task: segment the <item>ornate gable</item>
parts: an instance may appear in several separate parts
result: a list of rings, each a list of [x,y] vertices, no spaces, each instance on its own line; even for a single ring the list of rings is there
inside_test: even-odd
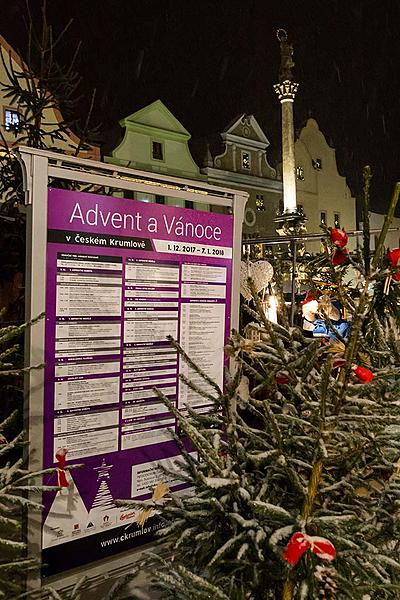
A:
[[[242,138],[244,143],[259,148],[267,148],[270,144],[270,143],[257,121],[253,115],[248,115],[244,113],[232,121],[223,132],[221,135],[224,140]]]
[[[270,143],[257,121],[253,115],[248,115],[244,113],[233,120],[221,134],[221,137],[224,143],[224,152],[214,157],[214,167],[226,171],[234,172],[246,176],[253,176],[272,179],[276,179],[276,171],[270,166],[266,155],[266,151]]]

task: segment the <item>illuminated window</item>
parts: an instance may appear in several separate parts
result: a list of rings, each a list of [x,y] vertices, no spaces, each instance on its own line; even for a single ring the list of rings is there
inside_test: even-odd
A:
[[[152,141],[152,155],[153,159],[162,160],[163,160],[163,146],[161,142]]]
[[[258,211],[265,211],[264,198],[265,197],[261,194],[256,194],[256,207]]]
[[[325,225],[327,224],[326,219],[326,212],[324,211],[323,210],[320,214],[320,223],[321,225]]]
[[[340,228],[340,214],[338,213],[334,213],[334,227],[336,228]]]
[[[250,169],[250,154],[246,152],[242,152],[242,168],[248,170]]]
[[[4,112],[4,126],[7,131],[15,130],[16,129],[20,126],[21,118],[20,114],[15,110],[9,109],[5,109]]]
[[[315,170],[321,170],[322,168],[322,162],[320,158],[315,158],[317,159],[312,159],[312,165]]]
[[[298,180],[303,181],[304,181],[305,177],[304,172],[304,168],[300,166],[299,165],[296,169],[296,176]]]
[[[141,192],[135,192],[133,197],[136,199],[146,203],[154,203],[154,195]]]

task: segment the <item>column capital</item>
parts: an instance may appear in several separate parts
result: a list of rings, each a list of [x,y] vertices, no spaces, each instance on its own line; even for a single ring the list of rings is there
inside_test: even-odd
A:
[[[295,95],[299,87],[298,83],[289,80],[285,80],[277,84],[274,84],[274,89],[278,96],[278,98],[281,102],[286,101],[294,101]]]

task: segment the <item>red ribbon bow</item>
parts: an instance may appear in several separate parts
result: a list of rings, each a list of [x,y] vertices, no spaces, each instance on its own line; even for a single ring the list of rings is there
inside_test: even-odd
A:
[[[332,262],[333,266],[338,266],[342,265],[345,261],[347,257],[348,251],[348,249],[344,247],[342,248],[337,247],[334,252],[332,256]]]
[[[344,248],[347,244],[348,240],[348,236],[344,228],[341,230],[337,228],[329,228],[331,241],[336,247],[340,248]]]
[[[67,480],[66,475],[65,469],[66,455],[69,449],[62,448],[57,450],[55,457],[57,461],[57,475],[58,487],[65,488],[69,487],[69,484]]]
[[[284,552],[283,557],[292,567],[296,565],[304,553],[309,549],[321,559],[331,561],[336,557],[336,551],[334,545],[328,540],[324,538],[316,536],[309,536],[301,532],[297,532],[292,535]]]
[[[348,236],[344,228],[340,229],[336,228],[329,228],[331,242],[336,247],[332,255],[332,262],[333,266],[339,266],[343,264],[347,258],[348,250],[346,247],[348,240]]]
[[[394,269],[399,266],[400,256],[400,248],[396,248],[396,249],[389,250],[387,254],[387,257],[390,262],[392,268]],[[400,272],[397,272],[392,275],[392,279],[396,281],[400,281]]]
[[[352,363],[352,369],[353,373],[361,383],[366,383],[370,382],[374,377],[374,373],[369,369]],[[344,358],[339,357],[334,360],[333,365],[333,369],[339,369],[343,367],[346,362]]]

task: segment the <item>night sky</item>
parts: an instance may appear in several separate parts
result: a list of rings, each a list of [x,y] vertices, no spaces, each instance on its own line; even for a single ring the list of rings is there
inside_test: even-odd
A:
[[[310,115],[316,118],[329,143],[336,148],[339,169],[348,179],[354,194],[360,193],[362,165],[371,164],[374,173],[373,206],[383,211],[392,192],[394,183],[400,176],[400,113],[399,104],[400,86],[399,61],[400,3],[396,0],[244,0],[240,2],[233,0],[48,0],[48,19],[57,32],[73,17],[73,22],[64,41],[58,48],[57,58],[63,63],[72,55],[78,41],[83,41],[77,67],[82,76],[81,91],[84,97],[77,110],[83,116],[93,87],[98,89],[93,121],[101,124],[101,139],[105,140],[119,119],[160,98],[196,138],[222,131],[233,118],[242,112],[253,113],[271,141],[270,161],[275,165],[280,153],[280,107],[272,87],[277,80],[279,65],[279,47],[275,33],[278,27],[285,27],[294,46],[295,78],[301,85],[295,103],[295,121],[298,129]],[[22,17],[26,13],[24,0],[1,0],[0,32],[11,44],[25,51],[26,38]],[[37,23],[41,0],[31,0],[30,4]]]

